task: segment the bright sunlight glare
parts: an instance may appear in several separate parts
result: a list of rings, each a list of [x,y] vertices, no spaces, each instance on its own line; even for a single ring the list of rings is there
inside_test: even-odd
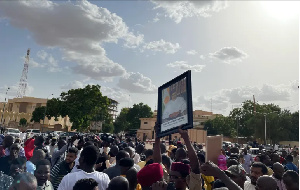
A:
[[[300,2],[298,1],[261,1],[262,4],[266,10],[269,15],[278,19],[285,20],[291,19],[291,18],[299,16],[300,10]]]

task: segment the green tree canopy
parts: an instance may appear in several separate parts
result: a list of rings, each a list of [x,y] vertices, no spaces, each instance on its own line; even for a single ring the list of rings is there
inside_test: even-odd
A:
[[[278,105],[270,104],[263,104],[261,105],[256,103],[256,106],[252,101],[248,100],[243,103],[241,108],[234,108],[230,113],[228,117],[218,116],[214,119],[206,121],[204,127],[208,135],[215,135],[222,134],[225,136],[236,137],[237,133],[237,126],[238,128],[238,136],[246,137],[249,140],[253,140],[258,139],[265,140],[265,121],[266,123],[266,135],[267,139],[271,141],[271,143],[277,143],[280,141],[286,140],[299,141],[299,112],[291,113],[287,110],[282,110]]]
[[[27,120],[25,118],[21,118],[19,122],[19,125],[23,127],[25,127],[27,124]]]
[[[219,135],[223,134],[225,136],[230,137],[234,137],[236,133],[235,127],[236,127],[234,120],[232,118],[223,116],[217,116],[215,119],[209,120],[206,123],[205,121],[204,129],[207,130],[207,134],[210,135]]]
[[[47,101],[47,117],[53,117],[58,118],[56,117],[60,116],[64,117],[68,115],[72,124],[72,129],[76,129],[80,131],[86,130],[89,125],[91,121],[99,120],[100,119],[105,121],[104,123],[108,124],[112,123],[112,119],[108,112],[108,107],[110,104],[110,100],[105,96],[103,96],[100,90],[101,87],[98,85],[88,85],[83,88],[72,89],[67,92],[62,92],[59,99],[57,98],[52,99]]]
[[[139,129],[140,127],[140,118],[151,118],[153,116],[153,112],[152,112],[150,107],[148,105],[141,103],[137,104],[134,104],[132,108],[129,109],[127,116],[127,120],[129,123],[130,124],[129,129]]]
[[[120,113],[118,117],[116,119],[114,123],[114,133],[118,133],[122,131],[127,131],[129,129],[129,125],[130,126],[128,121],[127,120],[127,115],[129,111],[129,108],[122,108]]]
[[[140,118],[151,118],[153,115],[153,113],[148,105],[141,103],[137,104],[134,104],[132,108],[123,108],[120,113],[115,122],[114,123],[114,132],[117,133],[121,131],[123,131],[136,130],[140,128]]]
[[[40,122],[40,120],[43,120],[45,115],[46,107],[44,106],[39,107],[35,108],[35,109],[32,114],[32,117],[30,121],[32,122],[32,121],[36,122]]]

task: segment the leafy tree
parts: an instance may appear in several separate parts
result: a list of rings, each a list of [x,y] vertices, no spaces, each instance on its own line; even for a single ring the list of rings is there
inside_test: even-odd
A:
[[[21,118],[19,122],[19,125],[23,127],[25,127],[27,124],[27,120],[25,118]]]
[[[84,130],[90,125],[90,121],[96,118],[95,117],[101,113],[108,119],[108,107],[110,103],[109,99],[105,96],[102,96],[99,85],[88,85],[84,88],[72,89],[67,92],[61,92],[61,106],[65,108],[60,109],[59,115],[63,117],[68,115],[72,124],[72,129],[76,129],[80,131]],[[57,110],[59,106],[53,106]],[[49,116],[55,116],[52,112]],[[108,125],[111,120],[106,122]]]
[[[114,125],[111,123],[103,123],[102,128],[102,132],[105,133],[113,133],[114,131]]]
[[[299,126],[299,112],[291,113],[287,110],[282,110],[278,105],[272,104],[256,104],[256,112],[254,112],[254,105],[252,101],[248,100],[242,103],[242,108],[236,108],[231,111],[229,115],[232,119],[239,119],[240,124],[239,131],[239,136],[243,136],[249,139],[255,139],[257,138],[263,140],[265,139],[265,122],[266,120],[267,135],[266,133],[267,138],[273,143],[277,143],[283,140],[299,140],[299,132],[298,134]]]
[[[55,121],[57,121],[57,118],[61,115],[67,115],[65,108],[65,106],[64,106],[62,101],[58,98],[53,98],[47,101],[47,105],[46,116],[49,118],[47,119],[51,119],[51,117],[55,117]]]
[[[153,112],[152,112],[150,107],[149,106],[142,103],[138,103],[140,104],[134,104],[132,108],[129,109],[127,116],[127,120],[129,124],[128,130],[129,129],[139,129],[140,127],[140,118],[151,118],[153,116]]]
[[[128,121],[127,120],[127,115],[129,111],[129,108],[122,108],[122,109],[119,115],[116,119],[114,123],[114,133],[118,133],[122,131],[126,131],[128,130],[130,125]]]
[[[35,109],[32,114],[32,117],[30,121],[32,122],[32,121],[36,122],[40,122],[40,120],[43,120],[45,115],[46,107],[44,106],[39,107],[35,108]]]
[[[205,123],[204,128],[207,132],[208,135],[219,135],[223,134],[224,136],[233,137],[236,135],[236,126],[234,122],[235,121],[231,119],[233,118],[221,116],[217,116],[215,119],[209,120]]]
[[[299,141],[299,132],[298,134],[299,128],[299,111],[292,113],[291,118],[292,125],[291,128],[292,126],[291,130],[293,131],[290,136],[290,140],[297,141]]]

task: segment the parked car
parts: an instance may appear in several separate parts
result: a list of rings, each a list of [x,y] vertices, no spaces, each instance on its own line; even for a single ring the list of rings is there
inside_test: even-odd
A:
[[[259,153],[260,149],[259,151],[259,148],[250,148],[248,151],[249,155],[250,153],[253,159],[254,161],[255,159]]]
[[[28,133],[30,138],[34,136],[35,135],[40,135],[41,134],[40,130],[36,129],[27,129],[26,131],[27,135]]]
[[[5,134],[8,135],[19,138],[20,136],[20,131],[18,129],[12,128],[7,128]]]

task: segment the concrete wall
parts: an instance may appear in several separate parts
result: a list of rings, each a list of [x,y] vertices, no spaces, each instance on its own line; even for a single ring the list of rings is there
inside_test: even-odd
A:
[[[223,138],[223,136],[222,135],[219,135],[215,136],[207,136],[206,147],[206,161],[210,161],[209,160],[215,163],[216,164],[218,164],[218,157],[221,153]]]
[[[295,147],[299,147],[299,141],[280,141],[279,144],[280,145],[290,146],[289,145],[292,147],[297,146]]]

